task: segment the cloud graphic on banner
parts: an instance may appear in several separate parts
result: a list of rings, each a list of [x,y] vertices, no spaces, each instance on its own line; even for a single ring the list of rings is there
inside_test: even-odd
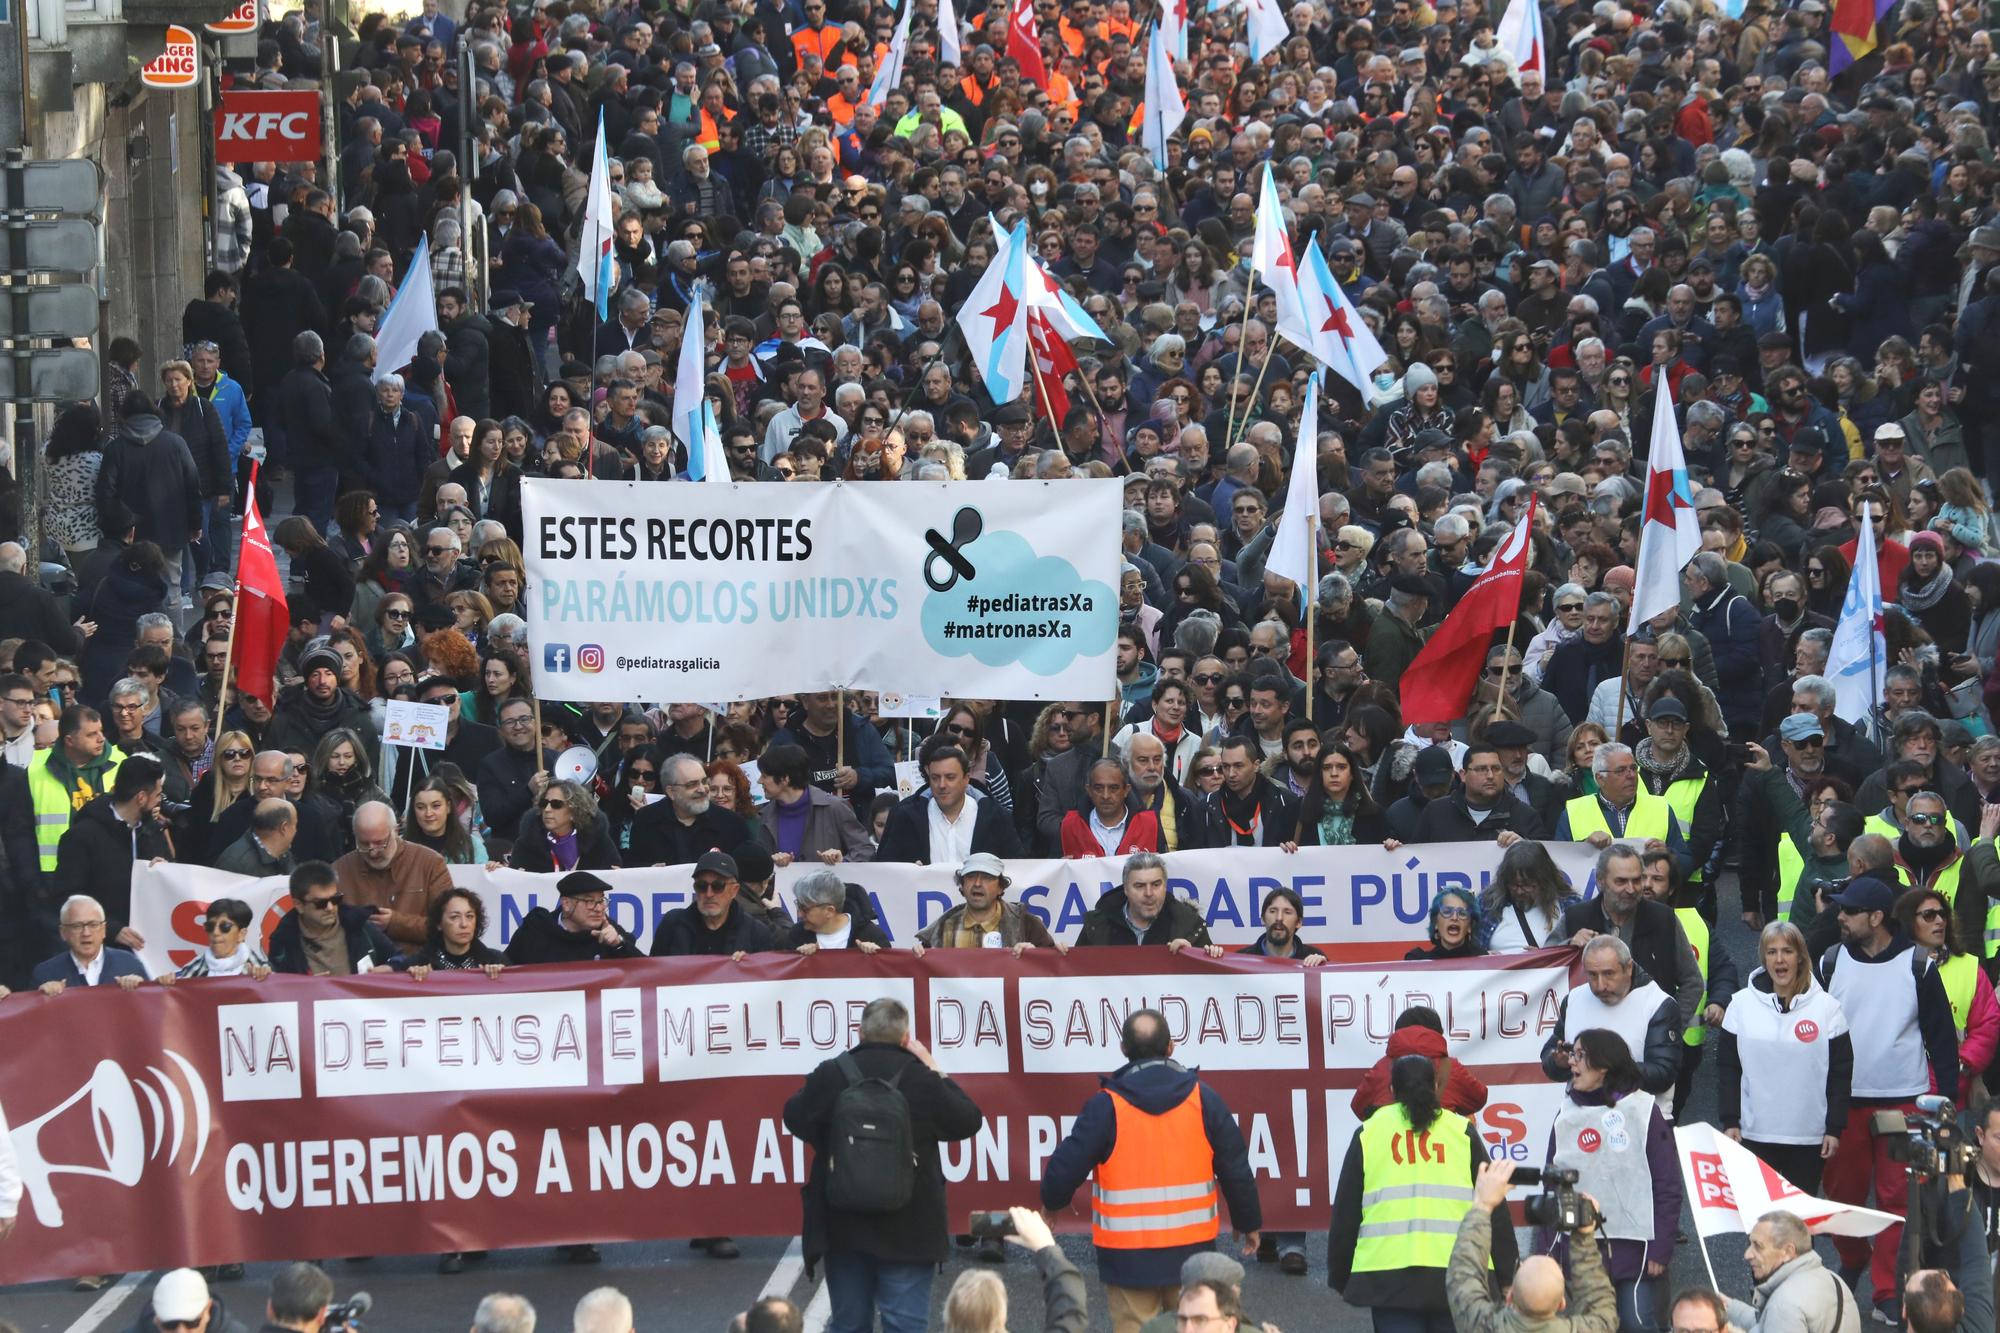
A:
[[[988,532],[953,549],[974,572],[926,595],[920,616],[926,641],[943,657],[970,656],[989,668],[1015,663],[1039,675],[1055,675],[1079,657],[1092,657],[1110,651],[1117,624],[1115,591],[1099,581],[1085,579],[1070,561],[1038,555],[1025,540],[1010,531]]]

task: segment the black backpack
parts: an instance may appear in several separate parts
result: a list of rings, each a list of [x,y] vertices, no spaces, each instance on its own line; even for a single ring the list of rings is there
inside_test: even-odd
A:
[[[843,1054],[835,1061],[847,1084],[835,1097],[827,1141],[827,1202],[831,1207],[849,1212],[892,1213],[908,1205],[914,1192],[916,1161],[909,1104],[898,1088],[903,1070],[887,1079],[866,1076],[850,1054]]]

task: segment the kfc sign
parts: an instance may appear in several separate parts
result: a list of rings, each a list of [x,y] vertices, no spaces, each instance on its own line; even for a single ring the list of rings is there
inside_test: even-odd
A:
[[[195,34],[187,28],[177,25],[168,25],[165,46],[161,54],[146,64],[141,71],[141,82],[148,87],[170,89],[192,87],[197,81],[199,73],[199,47]]]
[[[257,32],[259,24],[259,0],[244,0],[241,4],[223,20],[205,24],[205,31],[219,35],[231,35]]]
[[[317,91],[229,91],[223,92],[215,114],[216,161],[221,162],[271,161],[276,162],[306,162],[318,160],[321,150],[321,100]]]

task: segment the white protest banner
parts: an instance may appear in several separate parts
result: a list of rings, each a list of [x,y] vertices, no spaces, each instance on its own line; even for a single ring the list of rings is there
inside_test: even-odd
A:
[[[1484,888],[1497,868],[1502,853],[1491,842],[1405,846],[1394,852],[1372,847],[1304,848],[1290,855],[1279,849],[1231,848],[1168,853],[1170,889],[1198,905],[1215,942],[1237,948],[1261,935],[1261,904],[1274,888],[1297,891],[1305,908],[1301,936],[1339,960],[1399,959],[1409,947],[1425,941],[1430,898],[1445,887]],[[261,885],[284,889],[281,878],[259,881],[199,867],[134,868],[132,921],[148,944],[142,955],[154,969],[186,962],[205,938],[195,922],[202,904],[219,895],[254,898],[244,890]],[[1008,896],[1041,919],[1059,941],[1074,941],[1087,913],[1118,880],[1123,858],[1010,860]],[[839,866],[843,878],[866,889],[884,930],[898,947],[961,901],[947,867],[849,862]],[[692,864],[598,872],[612,885],[608,906],[610,917],[648,949],[657,918],[691,902]],[[479,893],[487,905],[487,943],[502,949],[527,913],[538,906],[556,909],[558,875],[455,865],[452,880]],[[1591,893],[1595,851],[1586,843],[1550,843],[1544,844],[1579,893]],[[790,886],[817,862],[795,864],[777,872],[778,895],[790,911]],[[1383,1025],[1380,998],[1357,1004],[1355,1021],[1373,1033]]]
[[[1904,1219],[1888,1213],[1815,1197],[1797,1188],[1751,1151],[1709,1124],[1678,1125],[1674,1132],[1688,1199],[1701,1236],[1747,1233],[1759,1217],[1776,1209],[1794,1214],[1815,1234],[1861,1238],[1872,1236]]]
[[[442,751],[446,748],[449,711],[445,705],[391,699],[387,703],[382,735],[383,744]]]
[[[811,487],[759,482],[684,487],[530,479],[523,484],[527,568],[538,652],[537,692],[546,699],[736,700],[807,690],[866,689],[1007,699],[1105,699],[1114,696],[1121,487],[1116,481],[838,483]]]

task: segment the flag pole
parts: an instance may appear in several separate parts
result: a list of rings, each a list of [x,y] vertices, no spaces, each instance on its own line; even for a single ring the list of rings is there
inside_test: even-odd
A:
[[[1052,402],[1039,365],[1039,354],[1030,338],[1027,359],[1046,414],[1053,426],[1056,439],[1060,447],[1062,424],[1055,416]]]
[[[1268,340],[1266,350],[1259,372],[1254,381],[1250,395],[1245,407],[1245,414],[1241,424],[1247,429],[1253,404],[1255,403],[1267,374],[1274,350],[1273,345]],[[1224,451],[1235,442],[1233,429],[1224,443]]]
[[[1240,329],[1237,356],[1238,374],[1231,374],[1232,384],[1240,372],[1244,345],[1247,338],[1247,327],[1255,301],[1257,280],[1254,270],[1246,287],[1244,311]],[[1234,440],[1235,406],[1232,396],[1226,416],[1225,435],[1221,445],[1225,451]],[[1267,158],[1266,165],[1267,178],[1270,178],[1271,168]],[[1252,400],[1256,393],[1253,388]]]
[[[228,634],[225,664],[218,693],[215,726],[211,735],[217,742],[222,735],[234,664],[234,651],[237,626],[240,621],[242,589],[239,579],[235,594],[230,629]],[[255,485],[256,465],[253,461],[252,481],[250,485]]]
[[[535,748],[537,760],[537,775],[547,773],[546,752],[543,740],[543,732],[541,702],[538,695],[531,695],[534,710]]]
[[[845,766],[844,754],[845,744],[845,692],[844,688],[837,692],[836,747],[836,768]]]
[[[1495,702],[1495,717],[1508,717],[1507,688],[1511,655],[1514,645],[1519,616],[1519,609],[1517,605],[1515,617],[1509,622],[1503,657],[1502,673]]]

